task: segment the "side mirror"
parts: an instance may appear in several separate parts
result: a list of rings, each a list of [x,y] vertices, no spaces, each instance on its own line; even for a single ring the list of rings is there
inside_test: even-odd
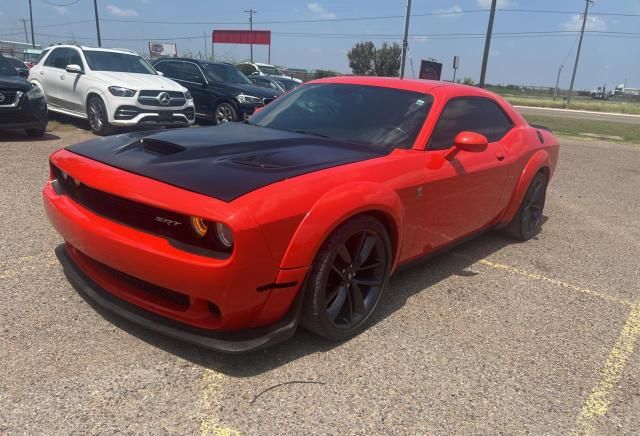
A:
[[[18,72],[20,76],[24,78],[28,78],[29,74],[29,70],[27,69],[20,69]]]
[[[207,82],[206,81],[202,81],[201,85],[203,89],[207,88],[208,86]]]
[[[476,152],[481,152],[487,149],[488,143],[488,139],[483,135],[478,133],[467,131],[463,131],[456,135],[453,146],[446,152],[444,157],[448,160],[451,160],[459,151]]]
[[[82,69],[79,65],[75,64],[68,64],[65,69],[68,73],[81,74],[83,73]]]

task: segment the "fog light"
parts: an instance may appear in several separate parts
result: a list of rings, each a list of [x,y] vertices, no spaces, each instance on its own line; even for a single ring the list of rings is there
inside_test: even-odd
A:
[[[202,218],[192,216],[191,218],[190,216],[190,223],[193,230],[198,237],[204,237],[206,234],[208,230],[208,226],[207,225]]]
[[[233,234],[230,228],[224,224],[220,223],[216,223],[216,230],[218,239],[225,247],[230,248],[233,246]]]

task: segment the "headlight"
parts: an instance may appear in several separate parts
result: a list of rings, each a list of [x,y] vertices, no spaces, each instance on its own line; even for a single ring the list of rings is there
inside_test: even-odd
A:
[[[136,91],[131,89],[126,88],[117,86],[111,86],[107,88],[111,94],[118,97],[132,97],[135,95]]]
[[[185,98],[185,99],[190,100],[192,99],[192,95],[191,95],[190,91],[187,90],[184,94]]]
[[[35,99],[43,97],[44,95],[42,90],[38,85],[32,84],[32,88],[27,92],[27,95],[29,99]]]
[[[263,102],[262,98],[261,98],[254,96],[242,94],[239,94],[235,96],[239,103],[246,104],[262,104]]]

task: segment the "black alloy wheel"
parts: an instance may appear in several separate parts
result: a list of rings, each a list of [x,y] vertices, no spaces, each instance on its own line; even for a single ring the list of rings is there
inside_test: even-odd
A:
[[[301,322],[308,329],[320,335],[333,340],[345,340],[358,334],[376,308],[388,281],[391,264],[391,247],[389,237],[385,228],[378,220],[364,214],[349,221],[337,229],[327,240],[318,254],[308,281]]]
[[[237,121],[238,118],[236,110],[231,103],[224,102],[217,105],[214,111],[214,123],[217,125],[229,122]]]
[[[507,233],[518,240],[525,241],[533,237],[539,232],[546,200],[546,192],[548,181],[547,177],[543,172],[539,172],[534,177],[524,197],[521,205],[513,220],[506,229]]]

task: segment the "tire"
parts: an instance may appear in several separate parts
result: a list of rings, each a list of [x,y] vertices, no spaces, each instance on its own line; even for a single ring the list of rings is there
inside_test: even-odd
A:
[[[508,224],[504,231],[509,236],[520,241],[526,241],[539,233],[542,216],[546,199],[546,191],[548,182],[548,178],[543,172],[539,172],[533,178],[518,210],[512,221]]]
[[[87,115],[91,129],[95,135],[105,136],[114,132],[114,127],[109,124],[107,112],[106,108],[101,98],[97,96],[91,96],[87,103]]]
[[[215,108],[213,112],[213,120],[215,125],[223,124],[227,122],[231,122],[238,121],[238,114],[236,108],[231,103],[227,102],[220,102]]]
[[[387,285],[390,274],[392,259],[390,238],[384,226],[374,216],[362,215],[345,222],[329,236],[317,254],[306,285],[300,322],[307,329],[325,338],[336,341],[342,341],[355,336],[365,329],[367,322],[375,311]]]
[[[28,137],[39,138],[44,136],[46,132],[46,126],[43,127],[30,129],[26,129],[25,131]]]

